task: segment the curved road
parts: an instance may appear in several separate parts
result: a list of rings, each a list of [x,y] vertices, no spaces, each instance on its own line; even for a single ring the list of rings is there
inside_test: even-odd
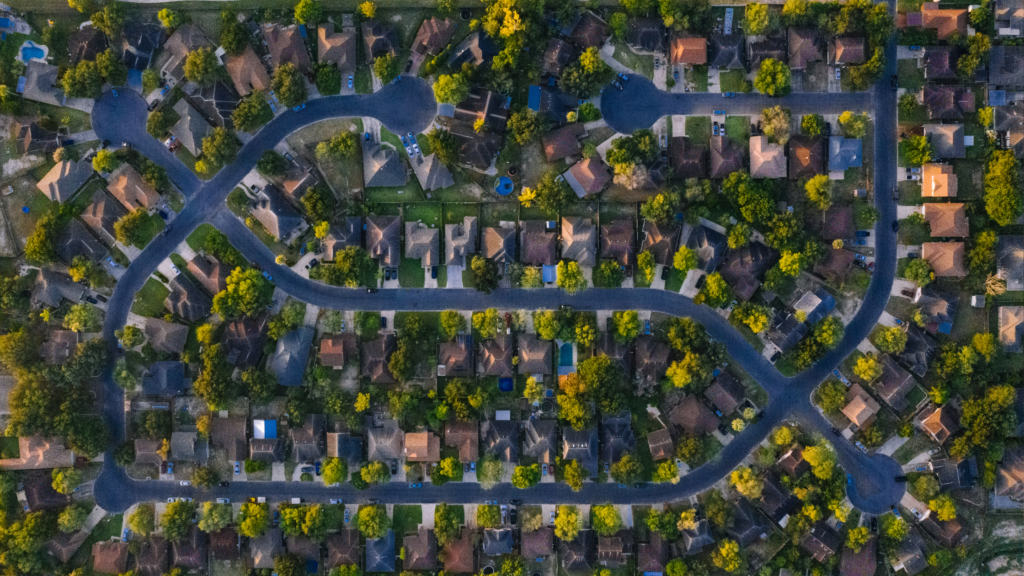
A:
[[[577,494],[561,483],[532,490],[518,490],[505,483],[486,491],[477,484],[452,483],[412,490],[397,482],[359,492],[349,485],[333,488],[307,483],[241,482],[204,491],[170,482],[131,480],[108,453],[94,491],[98,503],[107,510],[120,511],[139,501],[181,496],[240,499],[260,495],[276,502],[299,496],[310,501],[382,499],[388,502],[433,502],[470,503],[488,499],[519,498],[526,502],[657,502],[682,498],[709,488],[740,463],[779,423],[791,418],[828,436],[834,442],[841,466],[855,479],[849,498],[858,509],[880,514],[901,499],[905,487],[892,479],[901,469],[890,457],[863,455],[848,441],[830,436],[831,425],[810,402],[811,391],[871,332],[888,299],[896,267],[896,238],[889,225],[895,218],[895,204],[886,192],[874,196],[882,217],[876,227],[876,271],[863,303],[838,346],[808,370],[792,378],[783,377],[718,314],[678,294],[658,290],[590,289],[571,296],[559,290],[500,289],[489,295],[467,289],[366,291],[334,287],[307,280],[274,262],[274,256],[223,203],[226,197],[263,153],[295,130],[326,118],[372,116],[396,133],[421,132],[432,121],[436,107],[431,88],[423,81],[407,78],[372,95],[323,98],[309,102],[305,110],[285,112],[266,125],[240,151],[236,160],[204,184],[145,132],[146,104],[130,92],[116,99],[108,94],[96,104],[92,117],[100,138],[129,143],[164,168],[189,201],[166,235],[154,239],[126,271],[109,300],[103,334],[113,350],[117,345],[113,332],[124,325],[134,297],[157,266],[201,223],[208,222],[219,228],[246,257],[272,273],[278,288],[294,297],[321,307],[356,310],[422,310],[503,308],[552,309],[564,304],[580,309],[645,309],[696,319],[768,393],[770,401],[763,418],[737,435],[716,459],[690,472],[675,484],[653,484],[638,488],[620,488],[614,484],[589,483]],[[876,111],[874,190],[887,191],[895,184],[895,97],[885,77],[872,92],[828,96],[796,94],[778,100],[749,95],[729,100],[729,111],[757,112],[769,103],[787,106],[797,112],[831,112],[848,109]],[[650,125],[662,115],[685,113],[709,114],[714,107],[722,107],[720,99],[697,94],[671,95],[658,92],[649,82],[636,78],[625,91],[605,91],[602,107],[610,125],[623,133]],[[106,373],[104,415],[117,442],[124,438],[123,393]],[[896,68],[893,42],[889,68]]]

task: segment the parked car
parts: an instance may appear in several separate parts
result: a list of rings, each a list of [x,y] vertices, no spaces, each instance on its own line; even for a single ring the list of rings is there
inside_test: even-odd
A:
[[[841,68],[836,68],[835,74],[835,78],[836,80],[840,80],[841,78]]]
[[[115,96],[115,99],[119,95],[116,89],[112,89],[111,91],[114,98]]]
[[[382,330],[387,328],[387,317],[385,316],[381,316],[380,326]]]
[[[870,237],[871,232],[867,231],[857,231],[856,234],[857,237]]]
[[[410,483],[408,487],[413,489],[416,488],[420,488],[422,487],[422,483]]]
[[[239,462],[235,462],[234,467],[234,474],[236,475],[240,474],[240,464]]]
[[[350,521],[350,511],[346,508],[344,516],[344,522],[347,523]]]
[[[855,257],[856,260],[861,261],[866,261],[866,259],[864,255],[860,254],[856,254]]]
[[[619,74],[618,72],[618,78],[622,80],[623,82],[627,82],[629,81],[629,77],[625,74],[620,72]]]
[[[369,142],[370,140],[370,134],[371,133],[367,132],[365,133],[364,134],[364,141]]]
[[[713,113],[715,115],[719,115],[723,116],[725,115],[725,111],[723,110],[714,110]]]
[[[663,280],[667,280],[671,272],[671,267],[667,266],[664,266],[662,271],[661,278]]]
[[[400,81],[401,77],[402,76],[398,76],[392,80],[391,84],[396,84]]]
[[[894,92],[898,89],[898,83],[897,76],[892,74],[891,79],[891,87]]]
[[[542,469],[542,476],[547,476],[548,470],[548,465],[546,464],[542,464],[541,471]]]
[[[272,283],[273,282],[273,278],[272,277],[267,271],[262,271],[262,276],[268,281]]]
[[[230,482],[228,481],[223,481],[219,482],[219,484],[220,487],[228,487],[230,486]]]
[[[431,269],[431,278],[433,279],[437,279],[438,270],[438,266],[432,266]]]
[[[181,486],[190,486],[191,484],[191,482],[186,480],[179,481]]]
[[[306,104],[304,103],[293,107],[293,111],[298,112],[305,109],[306,108]]]
[[[649,319],[644,321],[645,336],[646,335],[650,335],[651,333],[651,324]]]
[[[216,501],[219,504],[230,504],[230,499],[226,498],[217,498]]]
[[[353,77],[354,76],[350,75],[348,77],[348,88],[351,89],[353,88]]]
[[[510,524],[515,525],[517,524],[517,512],[515,508],[512,508],[509,513],[509,518]]]
[[[127,542],[130,531],[128,528],[124,528],[122,532],[121,539],[122,542]]]

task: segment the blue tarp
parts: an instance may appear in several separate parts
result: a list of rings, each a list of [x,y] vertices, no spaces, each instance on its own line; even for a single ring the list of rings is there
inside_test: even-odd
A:
[[[498,382],[499,390],[503,392],[510,392],[514,390],[514,384],[512,378],[500,378]]]
[[[528,93],[528,108],[534,111],[539,111],[541,98],[541,87],[534,85],[530,85]]]

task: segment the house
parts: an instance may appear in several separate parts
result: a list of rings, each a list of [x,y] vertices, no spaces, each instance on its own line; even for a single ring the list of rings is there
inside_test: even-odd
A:
[[[934,85],[926,85],[923,89],[923,101],[928,113],[929,120],[962,120],[975,112],[975,96],[968,86]]]
[[[404,453],[408,462],[438,462],[441,460],[440,451],[440,438],[435,434],[428,432],[405,433],[405,441]]]
[[[292,443],[292,456],[296,462],[312,462],[317,461],[324,455],[326,447],[325,430],[326,421],[323,415],[313,414],[305,417],[301,427],[293,427],[289,430]]]
[[[598,550],[597,557],[599,565],[614,568],[622,567],[626,563],[627,557],[632,555],[633,545],[632,532],[628,529],[624,529],[611,536],[599,536],[598,541]]]
[[[575,460],[579,466],[589,472],[588,477],[596,477],[598,473],[598,429],[594,427],[578,431],[567,426],[562,432],[562,461]]]
[[[213,128],[203,115],[193,107],[187,99],[183,98],[174,105],[173,110],[180,118],[168,131],[194,156],[199,157],[202,152],[202,140],[213,133]]]
[[[924,75],[927,80],[952,80],[958,78],[955,65],[957,61],[957,49],[952,46],[925,46],[923,59],[924,67]]]
[[[71,264],[74,258],[78,256],[83,256],[94,262],[100,262],[107,254],[106,248],[89,232],[80,220],[75,219],[70,221],[64,229],[59,232],[55,249],[60,259],[66,263]]]
[[[400,256],[399,248],[400,242],[400,218],[396,216],[366,216],[366,249],[371,258],[379,259],[381,266],[397,266]]]
[[[509,420],[484,420],[480,426],[480,433],[485,453],[496,457],[503,462],[517,463],[519,459],[519,427],[518,422]]]
[[[901,412],[909,406],[905,396],[916,384],[911,374],[898,365],[892,357],[885,355],[878,358],[883,369],[882,374],[874,385],[876,393],[897,412]]]
[[[423,21],[413,41],[411,50],[413,54],[436,56],[441,53],[451,40],[455,32],[457,24],[449,18],[442,20],[432,17]]]
[[[48,338],[39,348],[39,354],[47,364],[54,365],[61,365],[71,357],[75,352],[79,341],[79,337],[77,332],[70,330],[55,330],[50,333]]]
[[[213,301],[184,275],[180,274],[170,281],[170,291],[164,301],[164,306],[173,314],[190,323],[209,316]]]
[[[285,450],[283,438],[251,438],[249,444],[249,460],[258,461],[270,463],[285,462]]]
[[[582,50],[586,50],[593,47],[599,49],[602,47],[611,35],[611,28],[606,22],[590,10],[586,10],[579,17],[569,36],[569,40]]]
[[[968,11],[964,9],[940,9],[938,4],[926,3],[922,5],[921,12],[907,13],[907,26],[930,28],[937,30],[937,40],[945,40],[955,33],[966,37],[968,22]]]
[[[1021,78],[1020,72],[1024,65],[1024,46],[1018,46],[1001,45],[992,47],[988,66],[989,72],[989,87],[999,87],[1010,90],[1019,90],[1024,89],[1024,82]]]
[[[669,56],[670,62],[674,65],[694,66],[707,64],[708,51],[706,38],[688,37],[674,37],[671,42],[669,52]]]
[[[161,196],[157,190],[148,184],[138,172],[129,164],[125,162],[108,175],[107,182],[107,188],[114,197],[130,212],[140,209],[147,210],[156,208],[161,203]]]
[[[367,442],[367,460],[384,462],[390,464],[395,464],[404,459],[405,452],[404,445],[405,434],[400,428],[397,421],[392,419],[385,419],[380,426],[369,427],[366,432]]]
[[[264,315],[254,317],[245,316],[228,322],[223,336],[222,345],[223,349],[226,354],[228,362],[237,368],[244,369],[256,365],[262,355],[264,343],[266,341],[268,316]]]
[[[789,140],[789,178],[794,179],[808,178],[825,173],[825,142],[823,138],[800,135],[793,135]],[[857,157],[859,166],[859,154]]]
[[[823,521],[819,521],[812,527],[811,531],[804,535],[800,542],[800,547],[818,562],[824,563],[839,550],[842,543],[838,532]]]
[[[923,198],[945,198],[956,197],[958,189],[958,178],[954,171],[953,166],[949,164],[928,163],[922,166],[922,182],[921,194]]]
[[[723,415],[730,415],[745,399],[745,390],[741,382],[730,372],[726,370],[714,379],[711,385],[705,390],[704,394]]]
[[[305,535],[290,535],[285,537],[285,546],[287,553],[296,557],[304,564],[311,566],[317,564],[320,559],[320,544]]]
[[[68,38],[69,55],[72,63],[76,65],[82,60],[95,61],[97,55],[107,50],[108,46],[106,35],[95,27],[83,25],[72,32]]]
[[[865,39],[861,37],[839,36],[832,39],[829,44],[828,64],[833,65],[852,65],[861,64],[866,61],[866,50]]]
[[[241,96],[246,96],[255,90],[266,92],[271,89],[271,80],[266,68],[252,47],[247,45],[240,55],[224,55],[224,65],[235,89]]]
[[[995,26],[998,36],[1003,37],[1021,37],[1024,33],[1024,2],[1021,0],[997,0],[995,3]]]
[[[390,148],[384,148],[380,143],[364,144],[363,162],[364,178],[364,184],[367,188],[374,187],[380,187],[403,186],[407,181],[407,172],[401,158],[396,151]]]
[[[724,136],[712,136],[710,148],[711,154],[711,166],[709,177],[713,179],[723,179],[727,177],[732,173],[743,168],[744,164],[744,157],[742,149],[731,140]]]
[[[754,241],[739,249],[729,249],[726,253],[726,258],[720,272],[723,278],[733,289],[735,296],[744,301],[749,300],[760,285],[758,278],[774,265],[777,258],[777,253],[760,242]]]
[[[555,129],[545,134],[542,138],[542,145],[548,162],[553,162],[579,153],[582,148],[580,141],[586,134],[586,130],[582,122],[573,122]]]
[[[159,70],[161,79],[166,80],[169,85],[173,86],[182,80],[185,74],[184,70],[186,58],[190,52],[203,48],[214,48],[200,28],[189,22],[178,27],[168,39],[164,45],[164,49],[155,67]]]
[[[59,307],[63,300],[67,300],[72,303],[79,303],[85,294],[86,288],[82,285],[73,281],[68,275],[48,267],[42,267],[37,275],[32,291],[31,300],[33,308],[38,308],[43,305],[53,308]]]
[[[154,535],[142,541],[139,545],[139,550],[135,557],[135,564],[134,573],[144,576],[160,576],[168,571],[170,551],[170,544],[164,537]]]
[[[814,264],[813,272],[829,281],[832,285],[842,285],[852,267],[855,257],[854,252],[849,250],[830,248],[826,248],[824,255],[819,261]]]
[[[562,259],[573,260],[584,266],[595,266],[597,253],[597,231],[589,218],[575,217],[563,217],[561,226],[562,254]]]
[[[391,355],[397,347],[397,338],[393,333],[381,334],[376,340],[362,343],[361,356],[361,374],[368,377],[372,383],[393,384],[397,382],[392,374],[388,365]]]
[[[768,523],[760,513],[754,509],[746,498],[740,497],[736,502],[732,523],[726,530],[727,535],[742,546],[746,546],[757,540],[766,538],[769,531]]]
[[[694,395],[689,394],[669,412],[669,420],[688,434],[696,436],[713,432],[718,426],[720,422],[718,417]]]
[[[858,168],[862,167],[862,155],[863,143],[862,139],[845,138],[839,136],[829,137],[828,171],[844,171],[854,168]]]
[[[956,462],[945,458],[931,460],[931,469],[937,476],[942,489],[947,490],[969,489],[974,486],[979,477],[979,472],[976,458],[972,456]]]
[[[854,552],[850,547],[843,547],[840,563],[840,576],[874,576],[878,567],[877,564],[877,536],[870,535],[867,542],[862,546],[859,552]]]
[[[459,460],[464,463],[471,462],[475,462],[479,457],[479,427],[476,421],[467,421],[455,420],[446,422],[444,433],[446,446],[456,448],[459,453]]]
[[[318,63],[333,63],[344,76],[353,74],[357,65],[357,38],[354,32],[336,31],[334,23],[328,22],[319,25],[317,31]]]
[[[851,423],[860,429],[866,428],[872,424],[880,408],[878,402],[863,389],[859,384],[855,383],[847,390],[847,404],[842,410],[843,413]]]
[[[319,345],[319,361],[322,366],[327,366],[337,370],[343,369],[347,359],[351,359],[356,353],[357,347],[357,340],[355,335],[350,333],[344,334],[334,334],[324,335],[321,339]]]
[[[176,461],[190,461],[204,463],[207,461],[209,453],[209,446],[206,440],[199,441],[198,432],[189,432],[177,431],[172,433],[170,442],[171,452],[171,458]]]
[[[786,163],[785,150],[782,145],[770,143],[765,136],[752,136],[749,140],[750,164],[750,177],[755,178],[782,178],[786,176]]]
[[[758,40],[751,39],[747,44],[747,52],[748,64],[752,70],[760,66],[763,61],[769,59],[773,59],[785,63],[787,62],[787,51],[788,43],[785,38],[776,38],[765,36]]]
[[[359,531],[352,529],[343,529],[327,535],[326,540],[327,555],[326,556],[326,569],[331,570],[340,566],[359,565],[361,548]]]
[[[630,344],[619,342],[612,332],[605,331],[600,333],[595,343],[594,350],[595,355],[599,355],[608,357],[618,369],[623,376],[628,379],[632,377],[632,350]]]
[[[788,44],[789,64],[790,70],[805,70],[809,63],[824,60],[820,37],[816,29],[789,27],[788,32]]]
[[[959,297],[938,292],[930,288],[919,288],[912,299],[913,303],[917,304],[924,316],[928,319],[925,329],[932,334],[941,333],[950,335],[959,305]]]
[[[651,532],[648,537],[649,542],[640,544],[638,548],[637,571],[648,576],[662,576],[666,570],[666,566],[669,561],[669,547],[657,532]]]
[[[305,230],[308,226],[303,218],[281,194],[274,186],[267,186],[258,192],[254,201],[250,203],[250,210],[252,214],[276,240],[286,241]]]
[[[611,182],[613,178],[610,168],[597,156],[584,158],[577,162],[567,171],[562,174],[566,182],[579,198],[599,193]]]
[[[640,382],[655,383],[659,381],[667,369],[670,350],[666,344],[660,342],[649,336],[640,336],[636,341],[636,377]]]
[[[245,459],[247,455],[248,421],[244,418],[211,418],[211,441],[214,449],[226,450],[226,459],[230,462],[237,462]]]
[[[341,459],[347,462],[350,470],[358,469],[363,457],[363,437],[361,434],[355,435],[348,433],[328,432],[326,435],[326,451],[328,457],[337,458]]]
[[[1016,158],[1024,158],[1024,102],[1017,102],[1012,105],[995,107],[993,126],[997,134],[997,139],[1007,149],[1013,150]]]
[[[489,170],[501,149],[505,127],[508,118],[510,99],[506,97],[479,87],[473,87],[466,98],[449,113],[443,113],[438,116],[438,124],[448,129],[459,145],[460,163],[482,172]],[[478,131],[475,126],[479,120],[484,120],[484,128]]]
[[[206,533],[200,530],[196,526],[192,526],[188,533],[183,539],[172,542],[172,565],[190,571],[202,569],[207,566],[208,554],[206,538]]]
[[[140,439],[138,438],[134,440],[135,456],[135,464],[159,466],[166,460],[161,453],[163,446],[163,441],[158,439]]]
[[[909,576],[913,576],[925,570],[929,566],[926,559],[925,546],[923,539],[915,528],[911,528],[909,537],[905,538],[897,547],[895,556],[890,559],[894,571],[903,570]]]
[[[671,137],[669,141],[669,161],[673,174],[677,178],[707,178],[707,151],[704,146],[693,144],[689,137]]]
[[[442,374],[448,377],[464,377],[469,378],[473,376],[475,368],[473,352],[474,351],[472,333],[457,335],[454,341],[442,343],[439,347],[438,359],[439,365],[438,375]]]
[[[328,234],[323,240],[324,254],[323,258],[326,262],[335,260],[335,254],[350,246],[362,248],[363,219],[359,216],[347,216],[339,219],[330,226]]]
[[[708,68],[744,69],[745,40],[744,36],[737,34],[714,34],[709,37],[708,48]]]
[[[822,237],[827,240],[846,239],[854,237],[855,231],[852,206],[832,206],[825,211],[823,216],[822,231]]]
[[[232,128],[234,127],[232,116],[241,99],[234,89],[219,80],[210,84],[196,87],[194,91],[189,94],[189,103],[202,113],[214,126]]]
[[[929,224],[932,238],[955,237],[963,238],[969,235],[969,226],[964,203],[924,203],[922,211],[925,221]]]
[[[405,222],[405,258],[409,259],[420,260],[422,267],[427,268],[438,265],[439,259],[439,243],[440,229],[432,228],[420,222]]]
[[[596,565],[596,532],[588,529],[581,529],[577,534],[576,538],[570,541],[560,540],[558,557],[561,559],[562,567],[566,572],[583,573],[581,572],[592,573]]]
[[[996,470],[995,495],[1004,496],[1016,501],[1024,501],[1024,447],[1018,446],[1008,446],[1004,452],[1003,457]]]
[[[554,538],[552,526],[544,526],[536,530],[521,532],[521,554],[524,559],[540,561],[554,554]]]
[[[667,428],[663,428],[648,433],[647,437],[649,450],[654,461],[658,461],[672,458],[674,455],[674,445],[671,434]]]
[[[680,547],[684,556],[690,556],[699,554],[703,552],[704,548],[714,543],[714,539],[710,531],[708,519],[704,518],[700,518],[697,522],[696,527],[692,529],[685,529],[681,530],[681,540]]]
[[[547,227],[544,221],[529,220],[522,222],[520,259],[524,264],[536,266],[554,266],[557,262],[557,236],[554,230]]]
[[[951,520],[945,521],[940,520],[934,514],[928,514],[925,518],[921,520],[920,525],[925,531],[944,547],[948,548],[952,548],[962,542],[968,536],[966,526],[959,520],[955,518]]]
[[[179,396],[184,394],[187,387],[185,365],[182,361],[158,361],[149,365],[142,374],[142,393],[147,395],[166,396]]]
[[[789,491],[774,472],[769,472],[765,477],[759,507],[773,522],[780,523],[787,518],[789,514],[801,506],[801,501]]]
[[[183,351],[187,338],[189,330],[187,326],[168,322],[155,318],[145,318],[143,331],[150,345],[159,352],[165,352],[171,354],[179,354]]]
[[[1024,336],[1024,306],[1003,306],[999,308],[999,341],[1007,352],[1018,353],[1022,351],[1022,336]]]
[[[924,124],[924,134],[932,147],[932,158],[939,159],[957,159],[966,157],[966,151],[964,135],[964,126],[960,124]]]
[[[97,189],[94,193],[90,204],[80,216],[82,220],[92,231],[96,235],[109,245],[115,244],[116,238],[114,224],[128,213],[119,202],[114,202],[103,189]]]
[[[26,473],[20,477],[17,488],[17,499],[22,506],[28,506],[26,512],[36,512],[53,511],[66,507],[71,501],[71,497],[57,492],[53,486],[52,473],[40,470]]]
[[[552,38],[548,41],[543,58],[542,74],[552,77],[560,77],[566,66],[577,60],[579,54],[575,47],[564,40],[557,38]]]
[[[250,552],[253,568],[258,569],[272,569],[274,560],[284,552],[283,539],[280,529],[276,527],[272,527],[266,531],[263,535],[250,540]]]
[[[948,404],[940,406],[933,406],[922,411],[916,418],[917,424],[934,439],[937,443],[942,444],[950,437],[960,430],[959,421],[960,417],[960,413],[954,406]]]
[[[83,159],[79,161],[65,160],[56,163],[35,186],[50,200],[63,203],[70,199],[93,174],[91,160]],[[97,191],[102,194],[102,189]]]
[[[543,420],[531,418],[523,423],[523,454],[534,459],[540,464],[554,464],[556,452],[557,422],[553,420]]]
[[[126,23],[121,33],[122,39],[122,45],[123,61],[129,69],[129,78],[135,77],[141,83],[141,72],[150,66],[155,50],[165,41],[165,32],[163,28],[155,23],[135,20]]]
[[[510,225],[504,225],[497,227],[487,227],[483,229],[482,251],[482,255],[486,258],[490,259],[499,264],[506,264],[515,260],[516,238],[516,232],[515,223],[502,223]]]
[[[484,376],[497,376],[501,378],[511,378],[513,373],[513,363],[512,336],[505,334],[497,334],[494,338],[485,340],[481,345],[480,364],[480,373]]]
[[[426,156],[418,155],[411,160],[412,166],[417,179],[422,189],[427,192],[439,190],[450,187],[454,185],[454,180],[452,175],[447,166],[440,160],[436,154],[433,153]]]
[[[420,528],[415,534],[403,537],[404,556],[403,561],[404,570],[434,570],[437,566],[437,540],[432,530]]]
[[[636,438],[631,426],[631,415],[627,412],[623,412],[616,415],[603,415],[601,419],[601,457],[606,462],[614,464],[626,454],[635,452],[636,446]]]
[[[499,52],[498,47],[485,32],[479,30],[472,33],[456,46],[448,60],[449,67],[454,70],[459,69],[467,63],[477,66],[491,61]]]
[[[552,374],[552,345],[550,341],[542,340],[533,334],[519,334],[518,339],[519,357],[518,374],[536,374],[547,375]]]
[[[75,460],[74,451],[65,448],[63,439],[56,437],[45,437],[36,435],[18,437],[19,457],[0,459],[0,469],[7,470],[34,470],[73,466]]]
[[[15,123],[12,130],[18,149],[18,153],[24,155],[31,155],[35,154],[49,156],[59,147],[57,133],[43,128],[37,121],[29,123]]]
[[[465,527],[461,529],[459,538],[450,540],[442,550],[441,557],[445,572],[450,574],[469,573],[475,573],[475,561],[474,530]]]
[[[907,365],[918,376],[923,377],[927,371],[928,366],[938,347],[938,343],[929,335],[915,326],[911,326],[907,331],[908,340],[903,352],[899,356],[900,361]],[[893,402],[889,402],[891,406]]]
[[[283,64],[289,63],[293,65],[303,74],[308,74],[311,70],[311,63],[300,28],[295,25],[283,26],[275,24],[263,24],[262,33],[269,55],[270,66],[275,70]]]
[[[803,456],[803,447],[799,444],[793,444],[788,451],[778,458],[777,465],[793,479],[797,479],[804,474],[811,470],[810,463],[805,460]]]
[[[921,257],[930,263],[936,277],[963,277],[968,274],[964,262],[965,243],[961,242],[927,242],[922,244]]]
[[[635,261],[634,239],[635,234],[632,221],[627,219],[619,219],[602,225],[600,231],[601,245],[600,249],[601,257],[615,260],[622,267],[631,268]]]
[[[635,52],[665,53],[666,44],[666,32],[661,18],[630,18],[627,24],[625,41]]]
[[[25,64],[25,70],[22,77],[25,81],[23,88],[19,91],[24,99],[62,108],[65,102],[65,96],[62,89],[58,87],[58,67],[38,60],[31,60]],[[20,78],[18,87],[21,87]]]
[[[233,562],[239,559],[241,543],[241,538],[235,528],[231,527],[226,527],[222,529],[211,533],[209,547],[211,556],[216,560]]]
[[[804,316],[806,322],[811,325],[815,324],[827,316],[836,306],[836,302],[833,296],[822,288],[818,288],[812,291],[808,290],[792,305],[795,312]]]
[[[641,247],[641,251],[650,251],[654,257],[656,263],[667,266],[671,266],[677,249],[681,230],[673,224],[660,224],[654,221],[644,220],[642,231],[644,237]]]
[[[226,289],[226,280],[228,273],[227,267],[222,265],[220,261],[213,256],[198,254],[188,262],[187,267],[194,277],[207,292],[214,295]]]
[[[483,540],[481,546],[483,553],[487,556],[499,556],[512,553],[514,546],[514,537],[512,529],[507,528],[501,529],[485,529],[483,532]]]
[[[127,564],[129,553],[129,544],[125,542],[107,540],[94,543],[92,549],[93,571],[108,574],[122,574],[127,571]]]
[[[768,340],[781,352],[785,353],[793,349],[803,338],[808,333],[809,329],[807,323],[802,321],[794,314],[785,313],[777,311],[773,316],[772,323],[767,335]]]

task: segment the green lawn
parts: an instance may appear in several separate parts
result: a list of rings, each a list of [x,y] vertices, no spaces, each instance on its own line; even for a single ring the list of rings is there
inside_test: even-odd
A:
[[[402,257],[400,262],[399,271],[399,282],[401,287],[406,288],[423,288],[425,281],[425,275],[426,271],[422,266],[421,260],[415,259],[411,259]]]
[[[685,79],[694,85],[694,92],[708,92],[708,71],[707,66],[694,66],[692,70],[685,70]]]
[[[418,525],[422,523],[423,519],[422,507],[419,505],[395,505],[393,508],[393,529],[397,538],[402,537],[417,530]]]
[[[921,186],[919,182],[915,181],[902,181],[898,183],[898,201],[900,205],[908,206],[913,205],[920,205],[925,202],[921,195]]]
[[[370,71],[367,67],[359,66],[354,75],[354,89],[357,94],[367,94],[372,93],[372,76]]]
[[[915,432],[915,435],[910,438],[899,448],[892,455],[893,459],[901,465],[905,465],[917,455],[936,446],[924,433],[919,432]]]
[[[725,120],[725,134],[735,143],[745,148],[749,145],[749,141],[750,119],[746,116],[727,116]]]
[[[745,74],[743,70],[729,70],[719,74],[720,88],[721,92],[745,92],[746,84]]]
[[[163,315],[164,311],[164,300],[170,292],[168,288],[154,278],[149,278],[143,287],[136,295],[131,311],[136,314],[147,317],[159,317]]]
[[[421,222],[433,228],[439,228],[442,223],[442,206],[438,203],[419,202],[405,204],[403,208],[403,218],[405,222]]]
[[[143,248],[159,233],[165,228],[165,222],[158,214],[154,213],[155,214],[150,214],[140,232],[140,238],[141,242],[138,248]]]
[[[906,219],[899,221],[899,230],[898,235],[900,243],[906,245],[919,245],[925,242],[931,242],[931,234],[930,229],[927,223],[915,224]]]
[[[436,281],[439,288],[443,288],[447,287],[447,274],[448,268],[444,265],[439,265],[438,269]]]
[[[248,205],[249,199],[240,187],[236,187],[228,196],[226,201],[229,208],[235,215],[244,218],[248,216]]]
[[[898,87],[914,92],[918,91],[925,84],[924,69],[917,67],[917,59],[903,59],[898,61]]]
[[[685,124],[685,134],[694,143],[704,143],[701,145],[706,145],[710,140],[712,133],[712,118],[705,116],[687,116]]]
[[[5,436],[0,438],[0,458],[17,458],[20,454],[19,439],[15,436],[11,437]]]
[[[917,126],[922,125],[929,121],[928,117],[927,108],[920,104],[916,104],[909,113],[902,110],[898,110],[898,121],[901,125],[906,124]]]
[[[654,63],[653,56],[649,55],[639,55],[635,53],[622,41],[617,39],[612,41],[614,48],[613,58],[625,66],[643,75],[649,79],[653,79],[654,75]]]
[[[671,292],[678,293],[686,277],[686,274],[681,272],[675,268],[672,268],[668,277],[665,282],[665,290]]]

